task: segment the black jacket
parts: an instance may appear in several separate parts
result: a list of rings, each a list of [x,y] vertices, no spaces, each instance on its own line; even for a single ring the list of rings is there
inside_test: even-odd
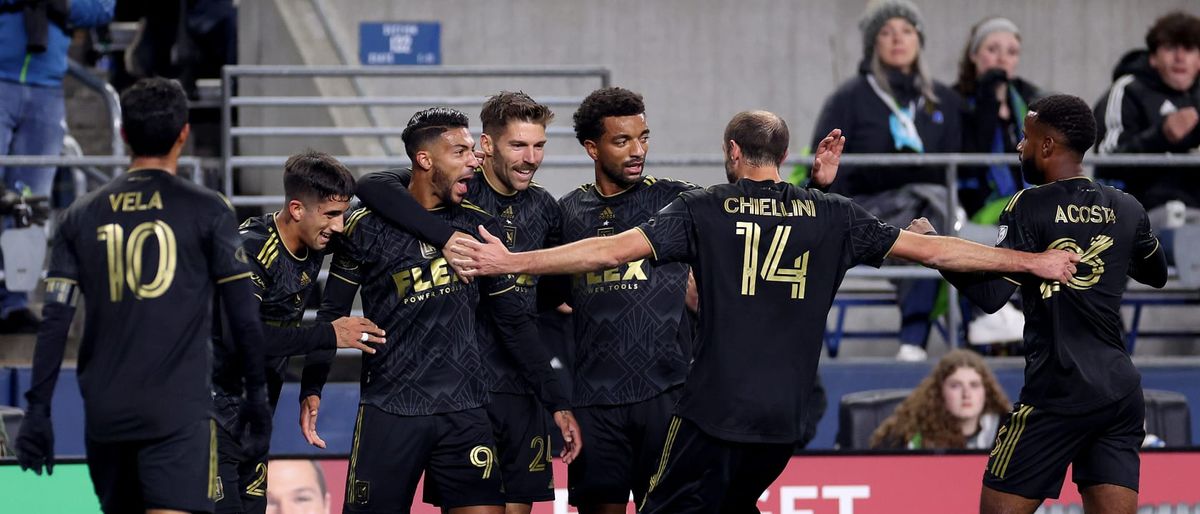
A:
[[[845,82],[825,102],[814,129],[811,147],[814,151],[822,138],[835,128],[841,128],[846,138],[845,153],[897,153],[889,126],[890,109],[873,91],[866,78],[870,71],[868,64],[864,61],[857,76]],[[934,106],[919,100],[920,92],[915,83],[915,76],[889,70],[888,83],[897,102],[902,107],[913,101],[919,101],[914,122],[923,142],[925,153],[951,153],[961,151],[961,100],[953,90],[935,80],[933,90],[939,102]],[[858,167],[843,166],[830,190],[849,196],[877,193],[896,189],[911,183],[945,183],[944,167]]]
[[[1014,100],[1010,90],[1007,101],[1011,113],[1008,120],[1001,119],[999,115],[1000,104],[993,93],[998,83],[1007,81],[1028,106],[1043,95],[1042,91],[1034,85],[1020,78],[1007,79],[1001,70],[985,73],[979,80],[972,95],[964,97],[962,118],[963,130],[961,152],[966,153],[991,153],[997,127],[1002,129],[1004,149],[1002,153],[1015,154],[1017,145],[1023,136],[1018,128],[1017,119],[1021,114],[1016,112]],[[966,166],[959,169],[960,185],[960,202],[969,214],[973,214],[987,202],[992,192],[988,182],[988,166]],[[1018,166],[1010,166],[1013,182],[1020,188],[1022,177]],[[957,83],[954,90],[960,92],[964,89]]]
[[[1200,108],[1200,80],[1195,81],[1187,92],[1173,90],[1163,82],[1157,71],[1149,66],[1147,50],[1138,50],[1125,54],[1113,71],[1114,83],[1094,108],[1098,126],[1097,149],[1099,153],[1186,153],[1200,146],[1200,124],[1178,143],[1169,143],[1162,130],[1165,115],[1188,106]],[[1097,176],[1135,196],[1148,210],[1171,199],[1179,199],[1192,206],[1200,207],[1200,170],[1188,168],[1097,168]]]

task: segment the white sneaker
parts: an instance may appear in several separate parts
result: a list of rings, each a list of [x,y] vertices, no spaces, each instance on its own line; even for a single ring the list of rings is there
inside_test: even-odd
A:
[[[927,354],[926,350],[916,345],[908,344],[901,344],[898,352],[895,357],[897,361],[906,362],[919,362],[927,360]]]
[[[996,313],[981,316],[972,320],[968,327],[968,340],[970,344],[977,345],[1018,342],[1023,341],[1024,316],[1012,304],[1007,303]]]

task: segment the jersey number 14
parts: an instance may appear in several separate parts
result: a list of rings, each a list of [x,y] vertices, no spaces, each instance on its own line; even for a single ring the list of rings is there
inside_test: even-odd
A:
[[[138,224],[126,237],[122,226],[114,223],[101,226],[97,230],[97,239],[106,243],[110,297],[112,302],[118,302],[122,300],[126,284],[138,300],[161,297],[172,284],[176,267],[176,240],[172,229],[165,223],[157,220]],[[143,283],[143,252],[147,241],[152,237],[156,240],[158,251],[157,267],[154,271],[153,280]]]
[[[759,259],[759,246],[762,229],[756,222],[736,222],[736,233],[744,238],[743,264],[741,286],[741,295],[754,296],[759,278],[771,282],[791,283],[791,299],[804,299],[808,261],[810,252],[806,251],[790,264],[796,268],[780,268],[780,262],[792,230],[791,226],[776,226],[768,252],[760,268]]]

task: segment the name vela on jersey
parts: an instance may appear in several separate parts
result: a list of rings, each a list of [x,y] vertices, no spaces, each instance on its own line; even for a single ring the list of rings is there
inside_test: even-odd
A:
[[[1108,207],[1093,205],[1075,205],[1070,204],[1057,206],[1054,223],[1098,223],[1111,224],[1117,221],[1115,210]]]

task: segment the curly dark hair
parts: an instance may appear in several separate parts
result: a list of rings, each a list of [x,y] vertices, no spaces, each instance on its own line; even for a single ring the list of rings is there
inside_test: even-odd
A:
[[[1146,34],[1145,39],[1148,50],[1153,54],[1161,45],[1178,46],[1190,49],[1200,48],[1200,18],[1183,11],[1172,11],[1158,18]]]
[[[965,448],[966,438],[961,431],[959,423],[945,407],[941,388],[946,379],[960,368],[969,367],[980,373],[985,391],[983,414],[991,413],[1001,415],[1011,410],[1011,403],[990,369],[977,353],[967,350],[953,350],[945,355],[938,363],[933,370],[874,432],[870,440],[870,447],[902,446],[919,433],[922,439],[922,449],[945,448]]]
[[[1045,97],[1036,101],[1028,107],[1031,114],[1036,113],[1036,119],[1041,123],[1057,131],[1066,137],[1069,147],[1078,153],[1082,157],[1095,143],[1097,131],[1096,121],[1094,115],[1086,102],[1078,97],[1065,94],[1058,94]]]
[[[554,114],[548,106],[538,103],[526,94],[522,92],[515,92],[503,91],[491,97],[484,103],[480,115],[483,131],[494,137],[505,128],[508,123],[514,121],[520,121],[538,124],[546,127],[554,119]]]
[[[641,95],[620,87],[606,87],[594,91],[586,97],[575,112],[573,117],[575,134],[581,145],[588,140],[597,141],[604,131],[603,118],[610,117],[633,116],[645,113],[645,106]]]
[[[415,154],[432,140],[439,136],[445,131],[456,128],[469,128],[469,117],[464,113],[456,109],[443,107],[433,107],[415,113],[410,119],[401,136],[404,143],[406,152],[410,159],[415,161]]]

